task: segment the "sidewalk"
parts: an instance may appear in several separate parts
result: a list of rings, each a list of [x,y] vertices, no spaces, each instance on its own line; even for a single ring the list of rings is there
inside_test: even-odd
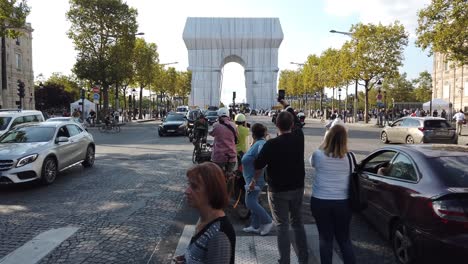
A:
[[[235,225],[234,227],[236,234],[236,240],[235,263],[250,264],[264,264],[277,263],[279,256],[277,245],[277,238],[276,231],[273,229],[269,235],[265,236],[247,234],[242,231],[243,226]],[[315,224],[306,224],[305,227],[308,245],[309,259],[309,264],[316,264],[320,263],[319,244],[318,232]],[[183,254],[189,243],[191,238],[195,231],[195,225],[186,225],[180,238],[174,256],[177,256]],[[293,244],[291,248],[291,263],[298,263],[297,258],[296,249]],[[333,264],[342,264],[342,261],[335,251],[333,251]],[[291,238],[295,237],[294,236],[291,230]]]

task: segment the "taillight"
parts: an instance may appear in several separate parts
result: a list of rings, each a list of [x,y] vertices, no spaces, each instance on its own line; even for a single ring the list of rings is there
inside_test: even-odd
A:
[[[432,203],[432,207],[437,216],[439,216],[444,222],[448,221],[467,222],[468,224],[468,215],[465,211],[461,203],[456,200],[441,200],[437,201],[433,201]]]
[[[425,131],[425,128],[423,127],[418,127],[419,130],[423,132]]]

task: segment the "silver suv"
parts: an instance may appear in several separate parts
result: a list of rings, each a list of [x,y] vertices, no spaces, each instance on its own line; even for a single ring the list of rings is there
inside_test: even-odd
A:
[[[420,143],[440,143],[457,144],[458,140],[455,130],[445,119],[433,117],[404,117],[383,128],[380,135],[381,140],[383,143],[396,142],[409,144]]]
[[[55,180],[58,173],[76,164],[80,163],[85,167],[89,167],[93,166],[95,157],[95,146],[92,135],[83,129],[80,125],[75,122],[44,122],[38,123],[23,124],[9,131],[0,137],[0,184],[19,183],[39,180],[44,184],[51,184]]]

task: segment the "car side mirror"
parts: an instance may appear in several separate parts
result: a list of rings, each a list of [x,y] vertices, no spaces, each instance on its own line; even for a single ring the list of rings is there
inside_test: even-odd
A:
[[[67,137],[60,136],[62,137],[58,137],[56,141],[58,143],[62,143],[69,142],[69,138]]]

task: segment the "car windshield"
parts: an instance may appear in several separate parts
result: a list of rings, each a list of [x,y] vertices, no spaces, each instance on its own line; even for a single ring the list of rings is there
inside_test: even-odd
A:
[[[25,127],[12,130],[8,132],[0,137],[0,143],[21,143],[42,142],[46,142],[51,140],[54,136],[55,128],[51,127],[40,127],[35,126],[31,127]]]
[[[217,112],[215,111],[207,111],[206,116],[217,116]]]
[[[179,112],[186,112],[187,110],[187,108],[183,107],[178,107],[176,111]]]
[[[443,120],[428,120],[424,121],[424,127],[427,128],[449,128],[452,126],[447,121]]]
[[[165,121],[182,121],[184,120],[184,116],[182,115],[168,115]]]
[[[468,156],[447,156],[441,157],[436,158],[432,164],[436,167],[436,172],[440,174],[440,176],[445,184],[449,187],[461,187],[465,188],[468,187]]]
[[[0,130],[5,130],[8,126],[9,123],[11,119],[11,117],[0,117]]]
[[[199,114],[199,111],[190,111],[188,117],[191,121],[192,120],[196,119]]]

